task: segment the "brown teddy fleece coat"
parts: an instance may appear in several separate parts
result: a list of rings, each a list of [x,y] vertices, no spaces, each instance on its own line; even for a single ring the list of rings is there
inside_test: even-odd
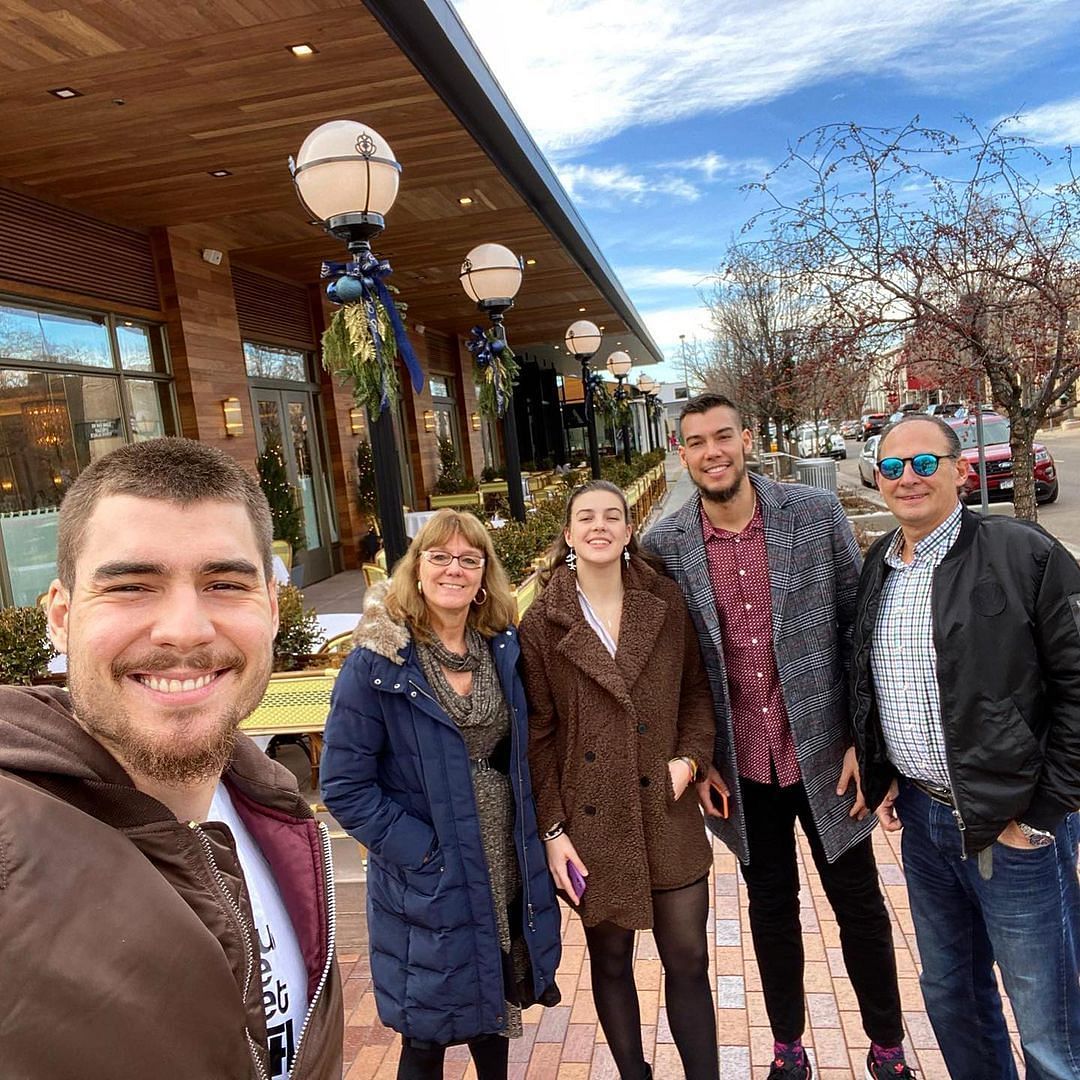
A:
[[[711,866],[711,853],[693,786],[676,803],[667,762],[685,754],[704,764],[711,760],[714,736],[714,710],[695,632],[679,587],[636,556],[626,570],[623,611],[616,655],[612,657],[582,614],[573,573],[561,566],[523,618],[520,633],[530,717],[530,763],[541,834],[561,820],[590,875],[579,913],[587,926],[609,920],[630,930],[652,927],[651,891],[679,888],[702,878]]]

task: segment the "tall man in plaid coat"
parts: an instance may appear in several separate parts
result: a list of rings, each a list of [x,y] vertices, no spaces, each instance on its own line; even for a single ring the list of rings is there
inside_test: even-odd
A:
[[[680,456],[698,490],[682,509],[660,522],[644,540],[683,589],[699,637],[715,703],[717,727],[711,783],[729,798],[730,816],[723,818],[708,780],[698,787],[710,828],[738,855],[749,898],[750,923],[776,1050],[768,1080],[809,1080],[813,1071],[800,1043],[805,1024],[802,941],[794,824],[798,818],[808,838],[821,881],[838,920],[844,958],[870,1042],[865,1075],[870,1080],[913,1076],[903,1061],[901,1013],[890,924],[878,882],[870,835],[872,824],[859,791],[854,751],[849,745],[846,689],[860,556],[852,531],[834,494],[800,485],[781,485],[746,471],[751,439],[734,404],[720,395],[703,395],[689,401],[680,415]]]

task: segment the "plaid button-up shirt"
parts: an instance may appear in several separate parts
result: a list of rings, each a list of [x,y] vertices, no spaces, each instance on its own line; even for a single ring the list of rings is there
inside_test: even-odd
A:
[[[780,787],[796,784],[802,779],[780,684],[773,646],[771,587],[762,511],[759,503],[748,525],[738,534],[714,527],[702,508],[701,523],[709,574],[720,619],[739,775],[760,784],[772,784],[773,770]]]
[[[871,645],[871,668],[884,738],[889,758],[902,775],[941,787],[950,787],[944,735],[941,722],[936,653],[934,645],[931,600],[933,575],[960,533],[961,509],[960,503],[944,522],[915,545],[911,564],[902,562],[903,533],[899,529],[884,559],[891,570],[884,582]]]

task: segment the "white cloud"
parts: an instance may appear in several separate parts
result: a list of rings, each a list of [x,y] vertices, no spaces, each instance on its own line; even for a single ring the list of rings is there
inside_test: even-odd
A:
[[[1009,125],[1009,130],[1024,135],[1038,143],[1060,146],[1080,143],[1080,97],[1053,102],[1025,111]]]
[[[581,163],[556,163],[555,170],[571,198],[584,204],[623,201],[639,204],[665,196],[692,202],[700,197],[701,191],[692,184],[679,177],[649,176],[641,172],[632,172],[624,165],[592,166]]]
[[[702,302],[697,304],[650,309],[643,307],[639,309],[643,319],[653,338],[663,351],[668,362],[673,363],[680,361],[681,344],[678,335],[684,334],[689,344],[696,338],[700,343],[711,339],[711,312]]]
[[[731,160],[713,150],[693,158],[667,163],[667,167],[688,172],[698,172],[709,183],[721,178],[732,178],[740,180],[759,178],[769,171],[771,165],[763,159],[755,158],[740,160]]]
[[[662,268],[646,266],[617,267],[616,273],[620,281],[628,291],[636,292],[683,287],[696,288],[707,286],[711,271],[677,268]]]
[[[909,0],[903,3],[857,0],[689,0],[663,6],[652,0],[514,0],[511,12],[504,0],[454,0],[457,10],[530,131],[548,153],[587,146],[635,125],[649,125],[765,102],[823,80],[847,75],[897,73],[924,84],[956,86],[957,82],[994,74],[1040,44],[1058,41],[1080,21],[1080,6],[1073,0]]]

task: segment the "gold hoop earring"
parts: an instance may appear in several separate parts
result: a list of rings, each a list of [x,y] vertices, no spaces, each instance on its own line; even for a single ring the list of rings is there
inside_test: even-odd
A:
[[[486,602],[488,595],[486,588],[481,586],[472,602],[478,606],[482,606]],[[480,599],[480,593],[483,593],[483,599]]]

